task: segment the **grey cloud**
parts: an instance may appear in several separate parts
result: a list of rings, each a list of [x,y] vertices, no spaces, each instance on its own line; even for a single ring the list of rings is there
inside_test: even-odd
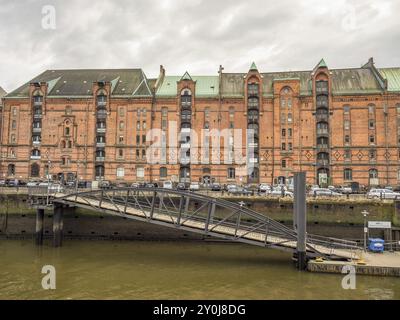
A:
[[[157,76],[159,63],[165,65],[169,74],[182,74],[187,70],[193,74],[216,74],[219,64],[224,65],[226,72],[245,72],[254,59],[261,71],[294,70],[311,69],[323,56],[330,67],[358,67],[370,57],[374,56],[379,66],[399,66],[400,30],[400,3],[395,0],[339,0],[335,1],[303,0],[299,1],[283,0],[278,1],[266,0],[237,1],[233,0],[198,0],[194,1],[178,0],[100,0],[95,2],[86,0],[26,0],[14,1],[0,0],[0,83],[8,92],[47,69],[64,68],[124,68],[141,67],[149,77]],[[57,30],[45,30],[41,29],[42,5],[55,5],[57,16]]]

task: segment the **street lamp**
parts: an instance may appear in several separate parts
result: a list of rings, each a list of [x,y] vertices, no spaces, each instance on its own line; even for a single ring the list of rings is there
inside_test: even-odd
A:
[[[367,235],[368,231],[367,224],[367,217],[369,214],[369,212],[365,210],[360,213],[363,215],[364,219],[364,251],[367,251]]]

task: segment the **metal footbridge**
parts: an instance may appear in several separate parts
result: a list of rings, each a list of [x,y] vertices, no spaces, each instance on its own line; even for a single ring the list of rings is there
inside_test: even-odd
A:
[[[248,208],[244,203],[236,203],[195,193],[176,190],[155,188],[116,188],[112,189],[77,192],[75,191],[57,193],[47,196],[47,200],[55,209],[66,206],[77,207],[158,225],[197,233],[230,241],[294,252],[296,252],[297,240],[297,232],[290,228],[266,216]],[[307,234],[306,248],[308,257],[324,257],[330,259],[357,259],[359,250],[356,242]],[[30,195],[34,205],[39,205],[38,192],[31,191]]]

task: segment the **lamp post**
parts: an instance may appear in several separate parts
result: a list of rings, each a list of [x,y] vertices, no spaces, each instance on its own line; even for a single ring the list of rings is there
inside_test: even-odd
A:
[[[369,212],[365,210],[361,212],[364,218],[364,251],[367,251],[367,235],[368,231],[367,224],[367,217],[369,214]]]

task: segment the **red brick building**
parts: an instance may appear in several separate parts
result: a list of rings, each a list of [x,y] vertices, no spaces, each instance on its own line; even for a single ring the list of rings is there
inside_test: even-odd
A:
[[[247,73],[226,73],[222,67],[216,76],[197,76],[186,73],[182,76],[168,76],[162,66],[158,79],[147,79],[141,69],[107,70],[49,70],[4,97],[3,102],[0,154],[0,178],[44,179],[50,175],[55,179],[70,179],[123,181],[127,182],[171,180],[230,183],[289,183],[295,171],[307,171],[307,182],[340,185],[356,182],[366,185],[400,185],[400,68],[376,68],[371,58],[362,68],[330,69],[323,60],[311,71],[261,73],[254,63]],[[158,129],[160,147],[155,156],[164,161],[154,164],[148,153],[150,129]],[[213,140],[221,142],[221,150],[215,150],[211,145]],[[193,131],[199,136],[199,142],[195,144]],[[244,164],[235,160],[242,157]],[[173,142],[174,135],[178,137],[177,142]],[[236,135],[242,129],[243,136]]]

